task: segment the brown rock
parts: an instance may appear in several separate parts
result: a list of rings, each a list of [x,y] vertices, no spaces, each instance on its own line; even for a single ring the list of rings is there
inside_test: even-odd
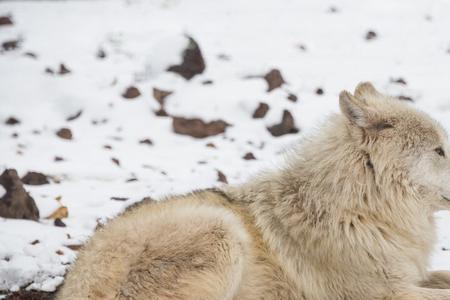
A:
[[[271,69],[264,77],[268,85],[267,93],[273,90],[282,86],[285,82],[282,76],[280,71],[277,69]]]
[[[243,157],[244,160],[256,160],[256,158],[252,152],[247,152],[249,153],[246,153]]]
[[[227,184],[228,184],[227,178],[224,173],[223,173],[219,170],[217,170],[217,181]]]
[[[0,16],[0,26],[14,25],[13,24],[13,22],[10,16]]]
[[[207,143],[206,146],[206,147],[211,148],[215,148],[213,149],[217,148],[215,144],[210,142],[211,143]]]
[[[6,125],[15,125],[20,124],[20,120],[16,119],[18,118],[13,117],[9,117],[5,122]]]
[[[298,98],[295,94],[291,93],[289,93],[287,97],[287,99],[293,102],[297,102]]]
[[[82,247],[84,245],[75,244],[71,244],[73,245],[64,245],[68,248],[74,251],[79,251]]]
[[[68,128],[60,128],[56,133],[57,136],[63,139],[70,140],[74,137],[73,136],[71,130]]]
[[[20,219],[39,220],[39,211],[33,199],[26,191],[23,186],[23,184],[20,180],[15,169],[7,169],[0,176],[0,185],[2,185],[7,192],[0,199],[0,217]]]
[[[176,73],[180,75],[185,79],[189,80],[195,76],[195,75],[203,73],[205,69],[205,63],[199,46],[196,41],[192,38],[188,36],[189,42],[187,48],[183,52],[182,57],[183,55],[183,62],[179,65],[173,65],[168,68],[167,71]]]
[[[217,120],[205,123],[203,120],[197,118],[191,119],[180,117],[173,117],[173,128],[174,132],[180,134],[184,135],[188,135],[197,138],[204,138],[215,135],[219,134],[224,133],[229,124],[221,120]]]
[[[264,118],[267,113],[269,109],[269,105],[263,102],[260,102],[258,106],[254,112],[253,114],[253,118],[257,119],[258,118]]]
[[[292,115],[288,110],[284,110],[281,123],[272,126],[267,128],[270,133],[274,136],[276,137],[281,136],[287,134],[292,134],[297,133],[300,131],[296,128],[295,124],[294,119]]]
[[[168,117],[169,116],[167,112],[166,112],[164,108],[160,108],[160,109],[154,112],[156,116],[164,117]]]
[[[133,99],[139,97],[141,94],[139,90],[139,89],[134,86],[129,86],[122,95],[123,98],[128,99]]]
[[[27,172],[21,179],[21,180],[24,184],[31,185],[40,185],[49,184],[48,177],[42,173],[36,172],[30,171],[32,172]]]
[[[166,97],[172,94],[174,92],[170,91],[162,90],[157,88],[153,88],[153,96],[158,102],[162,106],[164,105],[164,101]]]

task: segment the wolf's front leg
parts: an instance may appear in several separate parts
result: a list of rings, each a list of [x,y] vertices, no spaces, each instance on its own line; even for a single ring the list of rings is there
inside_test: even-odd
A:
[[[420,283],[420,286],[428,288],[439,289],[450,289],[450,272],[448,271],[433,271],[435,272],[430,272],[428,278]]]

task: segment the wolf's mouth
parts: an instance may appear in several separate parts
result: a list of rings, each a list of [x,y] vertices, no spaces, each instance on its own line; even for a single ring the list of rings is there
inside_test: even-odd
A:
[[[450,201],[450,199],[444,196],[442,196],[443,199],[447,201]]]

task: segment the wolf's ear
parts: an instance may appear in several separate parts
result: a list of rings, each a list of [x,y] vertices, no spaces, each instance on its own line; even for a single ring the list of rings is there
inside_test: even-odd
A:
[[[362,128],[369,128],[376,127],[378,123],[378,119],[374,110],[369,107],[365,101],[352,95],[348,91],[344,91],[340,93],[339,100],[340,108],[342,112],[352,124]]]
[[[362,99],[364,99],[369,96],[379,96],[381,95],[370,82],[362,82],[357,85],[357,86],[354,93],[355,97]]]

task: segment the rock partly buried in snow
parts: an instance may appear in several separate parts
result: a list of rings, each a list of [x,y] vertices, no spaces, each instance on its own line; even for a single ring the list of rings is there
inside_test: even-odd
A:
[[[27,172],[21,179],[22,183],[29,185],[40,185],[49,184],[48,177],[44,174],[37,172],[30,171],[32,172]]]
[[[70,140],[74,137],[73,136],[71,130],[68,128],[60,128],[56,133],[57,136],[63,139]]]
[[[184,135],[188,135],[197,138],[204,138],[215,135],[219,134],[224,133],[229,124],[221,120],[216,120],[209,122],[204,122],[203,120],[196,118],[191,119],[180,117],[173,117],[173,128],[174,132],[180,134]]]
[[[365,38],[367,40],[372,40],[377,38],[377,33],[375,31],[371,30],[370,30],[366,33]]]
[[[18,40],[9,40],[2,43],[2,49],[5,51],[11,51],[16,49],[19,48],[20,41]]]
[[[131,86],[127,88],[122,95],[123,98],[128,99],[133,99],[139,97],[141,94],[139,90],[139,89],[134,86]]]
[[[294,119],[292,115],[288,110],[284,110],[281,123],[273,125],[273,126],[267,128],[270,133],[274,136],[276,137],[281,136],[287,134],[294,134],[299,132],[299,128],[296,128]]]
[[[13,22],[10,16],[0,16],[0,26],[4,26],[13,25]]]
[[[0,176],[0,185],[7,191],[0,199],[0,217],[9,218],[20,219],[39,220],[39,211],[32,197],[25,190],[16,170],[12,169],[7,169]]]
[[[59,67],[59,69],[58,74],[60,75],[64,75],[66,74],[71,73],[71,70],[66,67],[68,66],[65,66],[62,62]]]
[[[66,118],[66,121],[71,121],[75,120],[81,116],[83,112],[83,110],[79,110],[79,111],[75,113],[76,114],[70,116]]]
[[[179,65],[173,65],[168,68],[167,71],[176,73],[188,80],[194,77],[195,75],[203,73],[205,69],[205,63],[199,46],[196,41],[192,38],[188,36],[189,42],[187,48],[183,51],[182,58],[182,63]]]
[[[412,97],[403,95],[400,95],[396,97],[400,100],[406,101],[409,101],[413,102],[414,100]]]
[[[20,124],[20,120],[16,119],[18,118],[13,117],[9,117],[5,122],[6,125],[16,125]]]
[[[260,102],[258,106],[254,112],[253,114],[253,118],[257,119],[260,118],[264,118],[267,113],[269,109],[269,105],[263,102]]]
[[[324,92],[323,88],[320,87],[316,89],[315,92],[316,94],[321,96],[322,94],[323,96]]]
[[[264,74],[264,79],[265,79],[268,85],[267,93],[273,90],[282,86],[285,82],[282,76],[280,71],[277,69],[271,69],[265,76]]]
[[[256,158],[252,152],[247,152],[249,153],[246,153],[243,157],[244,160],[256,160]]]
[[[298,98],[297,95],[293,94],[294,93],[289,93],[287,97],[288,100],[293,102],[297,102]]]
[[[173,93],[172,91],[168,91],[159,89],[157,88],[153,88],[153,96],[158,102],[161,106],[164,106],[165,102],[165,98]]]
[[[227,178],[224,173],[219,170],[217,170],[217,181],[227,184],[228,184]]]

